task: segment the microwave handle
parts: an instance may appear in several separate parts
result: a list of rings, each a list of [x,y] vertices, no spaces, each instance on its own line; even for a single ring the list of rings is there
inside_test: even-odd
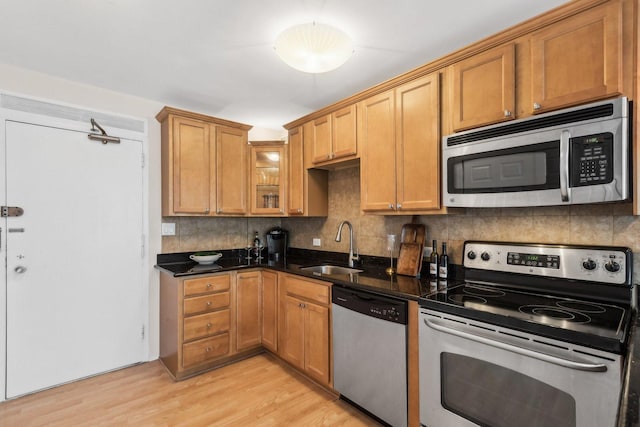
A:
[[[570,198],[568,182],[569,182],[569,146],[570,132],[567,130],[562,130],[560,138],[560,165],[559,169],[560,175],[560,188],[561,198],[562,202],[569,202]]]

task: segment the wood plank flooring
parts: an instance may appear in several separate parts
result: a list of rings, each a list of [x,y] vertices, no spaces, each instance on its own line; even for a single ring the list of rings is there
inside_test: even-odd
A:
[[[269,354],[262,354],[180,382],[173,382],[158,360],[72,383],[9,401],[0,403],[0,427],[71,426],[320,426],[380,426],[375,421],[307,379]]]

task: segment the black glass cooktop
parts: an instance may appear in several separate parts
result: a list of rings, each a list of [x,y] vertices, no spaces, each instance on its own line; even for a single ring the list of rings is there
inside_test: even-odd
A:
[[[517,329],[550,337],[619,353],[625,340],[631,313],[631,307],[588,300],[559,297],[496,286],[469,282],[430,294],[420,300],[420,304],[424,307]]]

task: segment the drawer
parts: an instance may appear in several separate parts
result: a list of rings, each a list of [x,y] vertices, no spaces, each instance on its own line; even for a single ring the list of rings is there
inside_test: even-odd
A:
[[[183,323],[183,341],[187,341],[212,335],[228,331],[230,326],[230,311],[226,309],[220,311],[184,318]]]
[[[222,308],[229,308],[230,296],[229,292],[221,292],[223,293],[218,293],[184,299],[184,315],[187,316],[199,313],[203,313],[209,311]]]
[[[285,288],[287,293],[299,296],[323,304],[330,304],[330,289],[328,285],[319,284],[301,279],[293,279],[287,276],[285,279]]]
[[[230,286],[230,277],[229,273],[224,275],[212,276],[194,279],[184,279],[184,296],[187,296],[220,291],[229,290]]]
[[[229,332],[213,337],[203,339],[189,343],[183,344],[182,367],[187,368],[198,365],[222,356],[229,354],[230,348],[230,343]]]

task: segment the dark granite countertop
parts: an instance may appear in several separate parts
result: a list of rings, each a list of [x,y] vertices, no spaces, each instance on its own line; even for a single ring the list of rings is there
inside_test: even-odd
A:
[[[335,285],[364,290],[409,300],[416,300],[421,296],[430,292],[430,284],[428,278],[420,278],[398,275],[388,275],[385,270],[389,265],[389,259],[380,257],[360,256],[360,260],[355,267],[363,272],[353,274],[334,274],[328,275],[306,272],[299,268],[307,266],[327,264],[347,266],[347,255],[342,253],[290,248],[286,260],[279,262],[269,261],[267,256],[260,262],[246,259],[247,251],[243,249],[226,250],[220,251],[223,255],[216,263],[215,270],[211,270],[211,266],[201,266],[189,259],[190,252],[158,255],[156,267],[162,271],[175,276],[185,276],[260,267],[267,268],[331,282]],[[428,271],[423,267],[422,271]]]

